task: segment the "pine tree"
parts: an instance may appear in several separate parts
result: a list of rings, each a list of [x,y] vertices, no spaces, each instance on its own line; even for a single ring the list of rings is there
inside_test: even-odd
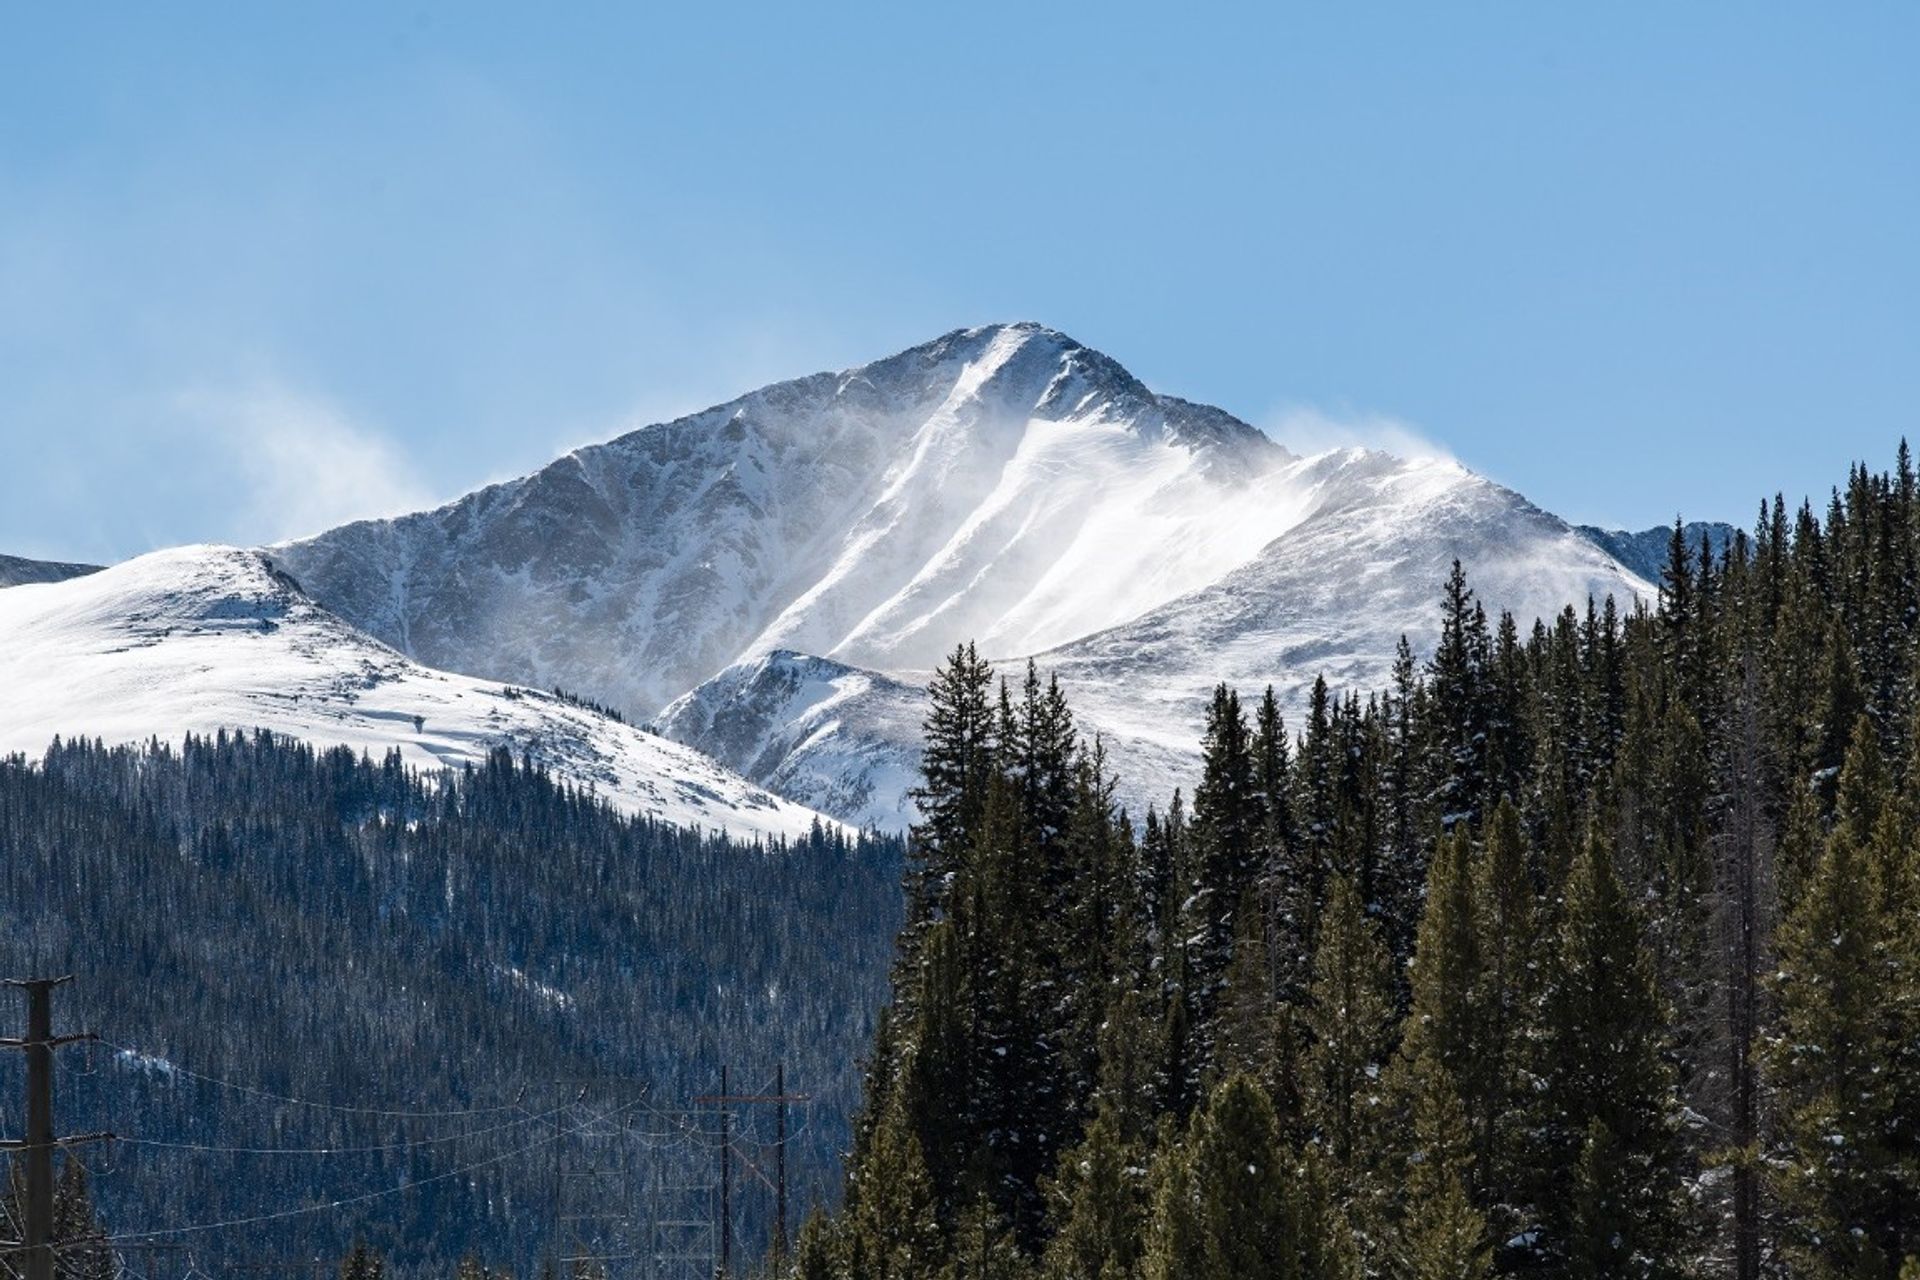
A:
[[[63,1280],[114,1280],[119,1268],[112,1246],[102,1243],[107,1236],[94,1206],[86,1167],[78,1160],[70,1157],[64,1163],[55,1186],[53,1239],[60,1247],[55,1258],[56,1274]]]
[[[963,1181],[978,1153],[975,1138],[982,1122],[983,1083],[979,1078],[978,1024],[981,1017],[980,974],[969,963],[960,928],[954,921],[942,921],[929,932],[922,949],[910,1044],[900,1089],[869,1092],[869,1105],[886,1113],[889,1094],[897,1094],[897,1118],[913,1135],[917,1158],[927,1173],[935,1204],[948,1209],[963,1196]],[[862,1168],[874,1155],[856,1150],[853,1168]]]
[[[911,913],[907,938],[917,942],[920,928],[940,910],[969,838],[985,807],[988,779],[996,771],[997,722],[990,699],[993,682],[992,669],[971,644],[956,648],[934,677],[929,689],[929,709],[923,728],[921,783],[911,794],[922,818],[912,832],[913,873],[909,887]]]
[[[1258,803],[1265,816],[1261,837],[1263,858],[1269,860],[1293,842],[1292,781],[1291,749],[1273,686],[1268,685],[1256,713],[1253,745],[1255,786]]]
[[[897,1111],[884,1118],[875,1130],[871,1154],[863,1167],[850,1174],[838,1260],[848,1280],[923,1280],[938,1264],[942,1249],[934,1194],[918,1139]]]
[[[1392,1048],[1394,1014],[1388,958],[1374,925],[1364,916],[1357,891],[1346,877],[1333,878],[1313,965],[1313,981],[1304,1021],[1312,1039],[1300,1077],[1306,1118],[1327,1150],[1336,1171],[1350,1175],[1357,1172],[1364,1143],[1381,1110],[1381,1074]]]
[[[1427,669],[1436,781],[1427,804],[1441,825],[1448,827],[1477,819],[1487,791],[1489,641],[1484,610],[1476,603],[1460,561],[1455,561],[1444,591],[1440,639]]]
[[[804,1221],[796,1240],[791,1271],[791,1280],[837,1280],[848,1273],[842,1260],[834,1223],[817,1204]]]
[[[1020,1246],[1010,1225],[986,1197],[974,1201],[956,1223],[946,1250],[946,1261],[935,1274],[938,1280],[1029,1280],[1035,1273],[1032,1263]]]
[[[1144,1270],[1146,1280],[1242,1280],[1246,1277],[1305,1280],[1307,1264],[1328,1252],[1327,1223],[1315,1214],[1305,1191],[1311,1188],[1281,1148],[1277,1120],[1266,1094],[1252,1081],[1238,1075],[1219,1085],[1195,1120],[1184,1145],[1161,1156],[1162,1169]]]
[[[1788,1151],[1777,1181],[1789,1222],[1788,1248],[1809,1277],[1891,1275],[1897,1260],[1920,1246],[1920,1230],[1911,1208],[1920,1198],[1920,1126],[1916,1126],[1913,1040],[1920,1035],[1920,995],[1915,989],[1911,917],[1892,916],[1877,865],[1901,865],[1912,857],[1896,819],[1874,820],[1875,833],[1863,843],[1860,827],[1885,804],[1872,723],[1861,718],[1840,789],[1842,815],[1806,888],[1781,925],[1775,989],[1779,1022],[1763,1053]]]
[[[381,1254],[369,1248],[364,1241],[356,1240],[343,1261],[340,1272],[341,1280],[382,1280],[385,1270],[385,1261]]]
[[[1273,962],[1264,918],[1251,887],[1244,892],[1236,916],[1238,925],[1226,978],[1218,1003],[1215,1060],[1218,1075],[1244,1074],[1260,1083],[1272,1097],[1286,1071],[1272,980]]]
[[[1476,916],[1471,844],[1466,829],[1439,840],[1429,867],[1425,907],[1420,923],[1412,967],[1412,998],[1399,1057],[1406,1062],[1428,1056],[1458,1084],[1478,1070],[1481,981],[1480,926]]]
[[[1227,975],[1236,928],[1236,910],[1258,870],[1265,813],[1257,788],[1250,735],[1236,694],[1222,684],[1216,688],[1208,713],[1200,784],[1195,788],[1193,805],[1194,877],[1188,901],[1186,935],[1196,940],[1188,953],[1188,975],[1203,1054],[1210,1054],[1217,1034],[1214,1018]]]
[[[1389,1255],[1387,1273],[1399,1280],[1479,1280],[1490,1273],[1490,1247],[1485,1219],[1471,1201],[1466,1184],[1470,1145],[1459,1101],[1449,1076],[1425,1060],[1413,1103],[1414,1158],[1410,1162],[1394,1245]]]
[[[1591,831],[1573,868],[1546,997],[1544,1059],[1539,1066],[1544,1107],[1543,1148],[1531,1154],[1534,1167],[1546,1177],[1547,1248],[1578,1275],[1649,1276],[1676,1274],[1683,1242],[1679,1209],[1674,1084],[1667,1058],[1667,1019],[1638,917],[1598,833]],[[1592,1272],[1598,1258],[1617,1270]]]
[[[1109,1109],[1096,1116],[1079,1146],[1062,1157],[1058,1178],[1049,1187],[1053,1219],[1060,1227],[1046,1248],[1044,1273],[1050,1280],[1124,1280],[1135,1275],[1141,1257],[1148,1196],[1144,1173],[1145,1151],[1124,1135],[1124,1124],[1116,1111]]]
[[[1540,974],[1546,958],[1540,954],[1541,925],[1528,849],[1517,808],[1502,799],[1487,824],[1486,847],[1472,868],[1479,971],[1476,1019],[1480,1029],[1475,1055],[1478,1067],[1465,1078],[1479,1090],[1470,1102],[1469,1130],[1473,1143],[1469,1183],[1501,1226],[1524,1213],[1526,1103],[1532,1090],[1526,1054],[1536,1026]]]

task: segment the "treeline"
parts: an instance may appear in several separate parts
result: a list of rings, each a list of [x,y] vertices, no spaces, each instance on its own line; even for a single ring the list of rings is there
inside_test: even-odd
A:
[[[1920,496],[1905,445],[1892,473],[1856,469],[1822,515],[1775,500],[1720,553],[1675,534],[1656,600],[1623,611],[1607,600],[1530,627],[1486,616],[1457,565],[1445,588],[1433,657],[1417,665],[1404,641],[1391,688],[1363,696],[1317,685],[1298,735],[1283,724],[1271,691],[1249,704],[1222,686],[1208,712],[1201,782],[1138,826],[1116,808],[1098,747],[1077,737],[1065,696],[1031,669],[1012,691],[967,647],[936,674],[891,1004],[874,1037],[841,1211],[809,1222],[794,1267],[807,1280],[1048,1276],[1057,1280],[1242,1280],[1246,1277],[1894,1277],[1920,1253],[1920,704],[1914,623],[1920,616]]]
[[[900,913],[898,840],[851,840],[830,829],[770,848],[627,817],[502,751],[460,774],[419,776],[398,761],[323,750],[261,734],[122,748],[59,742],[40,760],[0,759],[0,975],[75,974],[55,996],[56,1030],[95,1029],[108,1043],[61,1050],[57,1105],[62,1131],[112,1130],[121,1141],[74,1148],[110,1234],[190,1251],[198,1267],[309,1265],[313,1257],[338,1258],[360,1234],[404,1275],[450,1276],[467,1253],[527,1277],[554,1251],[555,1172],[605,1160],[610,1127],[647,1162],[633,1167],[627,1249],[643,1234],[658,1184],[711,1178],[716,1148],[687,1099],[716,1089],[722,1064],[755,1087],[783,1060],[789,1082],[816,1101],[796,1114],[789,1164],[796,1204],[830,1192],[858,1091],[848,1063],[871,1034]],[[736,1235],[747,1248],[769,1237],[771,1196],[758,1185],[736,1189]],[[0,1054],[0,1130],[19,1133],[20,1054]],[[0,1032],[18,1035],[17,1010],[0,1003]]]

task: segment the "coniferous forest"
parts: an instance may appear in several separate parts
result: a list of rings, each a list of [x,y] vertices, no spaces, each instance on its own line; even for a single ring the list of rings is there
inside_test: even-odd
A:
[[[311,1273],[315,1257],[330,1267],[360,1235],[402,1274],[450,1276],[465,1254],[529,1277],[554,1248],[554,1216],[582,1208],[581,1175],[618,1153],[636,1204],[707,1214],[705,1194],[685,1208],[648,1193],[652,1184],[712,1181],[714,1119],[690,1101],[717,1088],[722,1066],[755,1088],[780,1064],[812,1105],[795,1108],[788,1158],[796,1205],[831,1192],[858,1085],[848,1067],[885,993],[886,941],[899,921],[899,842],[826,832],[770,849],[627,818],[503,752],[461,775],[427,776],[341,749],[324,752],[263,734],[130,749],[67,741],[38,761],[0,760],[0,974],[74,974],[55,994],[56,1030],[99,1032],[103,1043],[60,1051],[56,1104],[61,1133],[109,1130],[119,1138],[66,1151],[61,1238],[79,1241],[95,1204],[119,1262],[141,1276]],[[734,1204],[739,1237],[757,1249],[770,1233],[771,1196],[743,1185]],[[21,1054],[0,1054],[0,1132],[20,1133]],[[63,1269],[89,1280],[102,1252],[84,1244],[61,1252]],[[743,1144],[770,1134],[769,1116],[743,1117],[734,1133]],[[0,1238],[19,1239],[13,1200],[0,1197]],[[3,1035],[18,1035],[19,997],[5,992]]]
[[[1720,552],[1675,533],[1656,602],[1594,601],[1525,630],[1482,609],[1458,564],[1445,587],[1430,661],[1403,645],[1391,689],[1337,692],[1317,683],[1304,725],[1284,725],[1271,691],[1217,689],[1208,715],[1202,779],[1144,816],[1117,811],[1098,745],[1077,737],[1067,697],[1031,667],[1010,686],[968,647],[955,652],[934,679],[892,1001],[873,1038],[841,1210],[808,1222],[795,1263],[804,1280],[1046,1276],[1066,1280],[1543,1276],[1896,1278],[1920,1269],[1920,1035],[1920,487],[1904,444],[1890,474],[1856,469],[1823,512],[1774,500]]]

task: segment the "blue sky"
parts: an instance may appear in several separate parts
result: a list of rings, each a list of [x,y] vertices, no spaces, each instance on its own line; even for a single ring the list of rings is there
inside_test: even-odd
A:
[[[260,541],[440,498],[531,468],[562,450],[786,376],[868,360],[966,323],[1037,318],[1111,353],[1155,387],[1219,404],[1291,441],[1425,439],[1570,518],[1644,527],[1675,514],[1747,521],[1762,492],[1823,493],[1855,456],[1884,462],[1920,416],[1920,5],[1249,5],[1245,6],[636,6],[330,5],[16,6],[0,44],[0,551],[108,559],[186,540]]]

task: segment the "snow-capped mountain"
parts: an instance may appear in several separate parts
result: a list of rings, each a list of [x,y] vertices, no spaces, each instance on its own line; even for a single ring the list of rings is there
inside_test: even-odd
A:
[[[1204,695],[1220,679],[1253,688],[1271,681],[1294,708],[1317,673],[1343,688],[1379,686],[1402,632],[1421,646],[1432,632],[1439,584],[1458,555],[1490,609],[1511,608],[1524,624],[1594,595],[1631,600],[1648,584],[1603,546],[1517,495],[1452,463],[1345,449],[1302,458],[1226,412],[1152,392],[1111,359],[1038,324],[970,328],[859,368],[780,383],[703,412],[576,451],[527,478],[489,487],[432,512],[355,524],[273,550],[320,602],[393,646],[433,666],[545,687],[559,684],[643,718],[778,791],[856,821],[899,825],[913,768],[925,675],[956,643],[971,639],[996,661],[1037,657],[1061,675],[1087,729],[1100,731],[1123,774],[1156,791],[1190,774]]]
[[[462,766],[503,745],[529,754],[566,781],[593,787],[618,808],[747,838],[800,835],[818,819],[816,812],[770,794],[689,749],[552,694],[429,669],[373,639],[316,605],[265,552],[224,547],[187,547],[150,554],[89,575],[0,591],[0,751],[38,755],[56,735],[96,737],[119,743],[262,728],[324,746],[342,744],[378,755],[397,748],[409,764],[425,769]]]
[[[1246,561],[1291,519],[1260,483],[1288,455],[1258,431],[1220,411],[1153,394],[1110,359],[1038,325],[965,330],[861,368],[778,384],[707,411],[574,452],[525,479],[487,488],[433,512],[355,524],[276,550],[318,600],[382,639],[432,665],[536,684],[578,687],[642,717],[740,660],[787,648],[881,670],[928,668],[961,636],[1002,654],[1039,651],[1129,619]]]

